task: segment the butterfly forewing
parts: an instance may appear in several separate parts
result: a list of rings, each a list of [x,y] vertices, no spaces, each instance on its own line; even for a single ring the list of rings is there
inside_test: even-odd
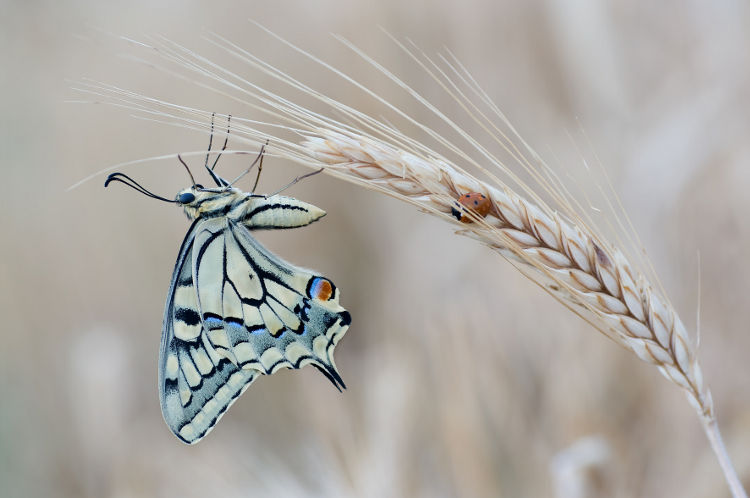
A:
[[[265,249],[254,239],[246,226],[269,228],[302,226],[317,218],[303,212],[307,203],[278,196],[261,202],[254,201],[254,210],[261,217],[252,215],[198,217],[188,233],[179,254],[167,300],[160,358],[160,387],[163,415],[170,429],[184,442],[195,443],[207,434],[227,409],[258,375],[271,374],[283,368],[298,368],[312,363],[338,387],[344,387],[333,360],[333,349],[350,324],[350,315],[338,302],[338,291],[330,280],[287,263]]]
[[[193,225],[184,242],[179,255],[166,305],[159,364],[159,380],[160,398],[164,419],[174,434],[186,443],[196,442],[210,430],[226,410],[260,373],[256,371],[239,369],[209,341],[208,331],[201,321],[196,289],[194,285],[192,266],[192,254],[195,242],[195,233],[203,222],[199,220]]]

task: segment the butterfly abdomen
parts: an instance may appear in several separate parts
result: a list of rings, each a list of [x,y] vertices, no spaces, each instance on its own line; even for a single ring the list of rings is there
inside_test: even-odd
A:
[[[272,229],[301,227],[311,223],[326,215],[325,211],[313,205],[294,198],[276,195],[269,197],[261,197],[249,196],[246,201],[231,210],[228,217],[237,221],[252,229]]]

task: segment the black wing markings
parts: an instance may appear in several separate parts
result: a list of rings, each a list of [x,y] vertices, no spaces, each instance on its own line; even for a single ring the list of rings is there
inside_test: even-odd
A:
[[[260,374],[271,374],[283,367],[296,369],[308,362],[325,375],[339,390],[345,386],[332,361],[332,351],[338,339],[343,336],[351,321],[349,313],[335,303],[338,310],[327,308],[311,299],[309,289],[313,278],[324,278],[293,266],[275,257],[253,238],[246,227],[225,218],[213,218],[194,222],[183,242],[174,271],[166,306],[159,365],[160,399],[165,420],[174,434],[185,443],[195,443],[208,433],[237,398]],[[260,325],[247,326],[243,318],[222,316],[202,310],[196,279],[200,264],[222,264],[221,278],[230,285],[243,304],[255,307],[265,304],[284,326],[278,333],[278,338],[263,337],[257,332],[269,330]],[[248,264],[258,277],[262,297],[255,299],[241,296],[227,269],[227,251],[226,238],[229,234],[233,237]],[[174,319],[187,324],[197,324],[200,320],[201,331],[193,340],[184,340],[174,336]],[[297,296],[297,301],[291,309],[267,290],[267,281],[271,281]],[[234,357],[233,348],[241,342],[248,342],[255,351],[258,357],[236,364],[228,359]],[[222,262],[214,262],[202,260],[209,246],[223,235]],[[195,296],[197,310],[188,305],[178,308],[175,303],[176,290],[184,287]],[[301,323],[296,329],[289,328],[274,307],[273,303],[293,313]],[[286,347],[301,340],[309,353],[298,355],[292,360],[286,356]],[[264,353],[274,347],[280,351],[281,357],[266,368],[259,360]],[[230,348],[212,342],[209,331],[224,328]],[[309,276],[304,290],[295,288],[294,282],[289,283],[282,276],[292,277],[302,272]],[[313,353],[312,340],[322,335],[325,339],[325,358]],[[286,329],[295,332],[294,339],[281,337]],[[197,236],[205,231],[209,234],[195,247]],[[247,249],[252,248],[254,256]]]
[[[188,310],[197,315],[197,311],[186,308],[175,308],[175,292],[178,286],[190,286],[194,292],[191,259],[195,236],[201,229],[199,219],[191,227],[182,244],[168,295],[160,350],[159,373],[160,401],[164,418],[171,431],[181,440],[189,444],[195,443],[211,430],[228,408],[259,374],[254,370],[240,370],[225,357],[218,354],[206,335],[205,326],[195,340],[185,341],[174,336],[174,321],[185,314],[184,310]],[[191,386],[185,374],[184,368],[198,373],[201,381]],[[203,367],[197,363],[195,350],[199,352]],[[235,373],[240,375],[230,386],[230,380]],[[174,362],[178,364],[170,369],[167,362]],[[206,360],[212,364],[207,369]]]

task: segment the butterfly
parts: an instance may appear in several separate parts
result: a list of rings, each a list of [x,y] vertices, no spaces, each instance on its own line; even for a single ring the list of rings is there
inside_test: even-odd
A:
[[[309,364],[317,368],[340,390],[346,387],[336,368],[333,355],[336,344],[345,334],[351,322],[350,314],[339,304],[339,291],[332,281],[314,272],[294,266],[265,249],[252,235],[251,230],[295,228],[307,225],[326,215],[323,210],[297,199],[276,194],[266,196],[241,191],[213,171],[219,158],[209,167],[207,153],[205,166],[217,186],[207,189],[195,182],[186,163],[178,156],[190,175],[193,185],[180,191],[173,201],[150,192],[122,173],[112,173],[105,182],[120,181],[148,196],[180,205],[192,222],[179,251],[167,297],[163,323],[158,368],[160,403],[165,422],[177,438],[189,445],[198,442],[211,430],[226,411],[256,378],[287,368],[297,369]],[[259,175],[264,151],[262,147],[260,153],[246,173],[260,160]]]

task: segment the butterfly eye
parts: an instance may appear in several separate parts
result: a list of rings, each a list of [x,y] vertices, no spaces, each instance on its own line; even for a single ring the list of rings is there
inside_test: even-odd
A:
[[[195,195],[189,192],[185,192],[178,195],[177,200],[178,203],[183,204],[188,204],[192,203],[195,199]]]

